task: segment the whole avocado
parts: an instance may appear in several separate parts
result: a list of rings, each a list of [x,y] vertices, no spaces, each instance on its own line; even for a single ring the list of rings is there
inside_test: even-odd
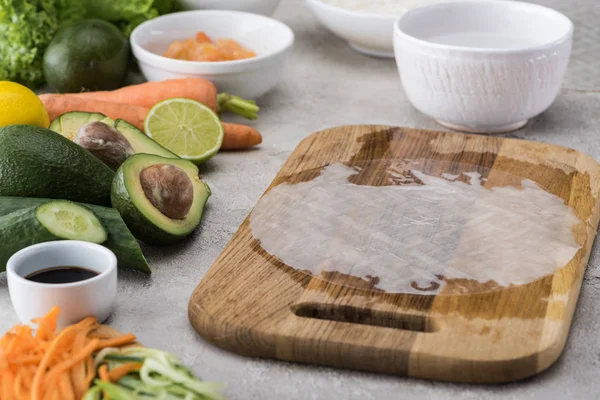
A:
[[[96,91],[101,90],[112,90],[122,86],[127,74],[130,54],[128,40],[117,27],[108,22],[97,19],[86,19],[66,26],[57,33],[46,50],[44,56],[44,75],[48,84],[60,93],[80,92],[84,90]]]
[[[0,129],[0,196],[33,197],[39,198],[62,199],[98,205],[110,206],[110,194],[111,184],[114,174],[112,170],[86,150],[58,134],[48,129],[26,125],[10,125]]]

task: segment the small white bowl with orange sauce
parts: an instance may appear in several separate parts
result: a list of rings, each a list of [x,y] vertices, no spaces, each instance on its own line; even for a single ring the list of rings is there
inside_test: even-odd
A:
[[[214,10],[202,10],[170,14],[147,21],[136,28],[130,38],[132,50],[146,79],[152,81],[186,77],[202,77],[215,83],[219,91],[231,93],[246,98],[253,99],[264,95],[282,80],[286,62],[291,53],[295,37],[293,31],[285,24],[269,17],[245,12]],[[230,39],[256,54],[255,57],[231,61],[188,61],[163,56],[173,41],[182,41],[189,38],[195,38],[198,32],[204,32],[213,40]]]

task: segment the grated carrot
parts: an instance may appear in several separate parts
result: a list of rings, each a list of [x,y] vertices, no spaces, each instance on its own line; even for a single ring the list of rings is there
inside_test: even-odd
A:
[[[130,363],[125,363],[118,366],[114,368],[109,371],[109,380],[112,382],[117,382],[129,373],[134,371],[138,371],[142,368],[143,364],[134,362]]]
[[[87,318],[58,332],[56,328],[60,309],[54,308],[45,316],[35,320],[39,328],[34,332],[29,326],[17,325],[0,338],[0,400],[72,400],[81,399],[91,386],[96,374],[93,357],[95,352],[108,346],[117,347],[135,342],[135,336],[130,334],[110,339],[101,339],[93,337],[94,332],[102,329],[95,318]],[[124,368],[116,368],[113,375],[127,374]],[[110,379],[110,375],[107,369],[103,377]]]
[[[136,336],[132,334],[128,334],[116,338],[110,339],[104,339],[99,342],[97,351],[102,348],[113,347],[118,347],[133,343],[136,339]]]
[[[88,385],[86,385],[85,376],[86,373],[85,368],[86,366],[84,362],[79,363],[72,368],[70,372],[70,378],[73,385],[74,393],[77,399],[82,398],[87,390]],[[85,344],[86,338],[89,333],[84,330],[83,329],[76,337],[73,344],[73,352],[77,353],[82,350]]]
[[[91,357],[93,353],[96,349],[98,345],[98,339],[93,339],[77,354],[72,355],[71,358],[59,364],[52,369],[49,374],[49,378],[53,378],[57,375],[64,372],[69,370],[80,362],[84,361],[87,357]]]
[[[95,371],[93,358],[89,357],[86,361],[86,376],[85,378],[86,388],[89,388],[95,376]]]
[[[11,391],[12,386],[13,388],[12,378],[13,380],[13,375],[12,371],[7,371],[3,373],[1,382],[2,386],[2,399],[4,400],[8,400],[13,399],[13,398]]]
[[[75,400],[75,395],[68,371],[67,373],[62,373],[58,379],[59,391],[61,395],[61,399],[66,400]]]
[[[98,374],[100,378],[102,381],[110,383],[110,377],[108,373],[108,369],[106,364],[103,364],[98,370]],[[110,395],[109,397],[108,393],[104,392],[104,399],[106,400],[110,400]]]
[[[60,350],[60,346],[75,334],[76,325],[72,325],[64,329],[53,342],[47,353],[45,354],[37,368],[33,383],[32,392],[32,400],[43,400],[42,394],[44,381],[44,377],[56,352]]]

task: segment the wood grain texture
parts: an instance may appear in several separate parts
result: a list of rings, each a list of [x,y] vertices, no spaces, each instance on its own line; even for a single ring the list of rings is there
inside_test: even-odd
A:
[[[564,348],[599,219],[600,166],[591,158],[574,150],[547,144],[491,137],[378,126],[346,126],[323,131],[306,138],[290,157],[268,190],[282,183],[300,183],[316,178],[326,164],[341,163],[361,169],[351,180],[355,184],[377,186],[396,184],[388,173],[390,166],[408,159],[423,159],[430,172],[450,172],[454,174],[476,170],[487,178],[486,187],[519,185],[508,177],[514,175],[532,180],[545,190],[563,199],[584,223],[574,228],[574,235],[582,247],[568,265],[552,274],[528,284],[498,289],[491,283],[482,284],[457,280],[448,282],[441,295],[392,294],[373,289],[356,277],[330,275],[326,281],[291,268],[266,252],[252,236],[248,217],[192,295],[189,305],[189,318],[195,329],[206,339],[223,348],[245,355],[458,382],[507,382],[531,376],[549,367],[559,356]]]

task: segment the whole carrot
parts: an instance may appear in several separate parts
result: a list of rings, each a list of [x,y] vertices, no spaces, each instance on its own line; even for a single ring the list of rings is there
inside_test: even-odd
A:
[[[259,108],[254,101],[248,100],[226,93],[217,94],[217,89],[213,83],[201,78],[192,77],[150,82],[125,87],[112,91],[86,92],[66,95],[78,99],[88,99],[127,104],[150,108],[160,101],[172,98],[187,98],[195,100],[218,112],[226,111],[231,112],[252,120],[257,119]]]
[[[76,97],[71,94],[44,94],[38,96],[43,103],[48,113],[51,121],[65,113],[74,111],[93,112],[101,113],[112,119],[122,119],[143,130],[144,120],[149,111],[149,108],[128,104],[116,103],[92,99]]]
[[[258,145],[262,142],[262,137],[260,133],[252,127],[244,125],[223,122],[222,124],[224,129],[224,138],[221,150],[234,150],[243,149]]]
[[[142,83],[142,84],[128,86],[112,91],[86,92],[69,95],[77,98],[98,100],[110,102],[127,104],[150,108],[159,102],[171,98],[180,97],[193,99],[205,105],[215,111],[217,111],[217,89],[213,83],[204,79],[191,77],[189,78],[184,78]]]

